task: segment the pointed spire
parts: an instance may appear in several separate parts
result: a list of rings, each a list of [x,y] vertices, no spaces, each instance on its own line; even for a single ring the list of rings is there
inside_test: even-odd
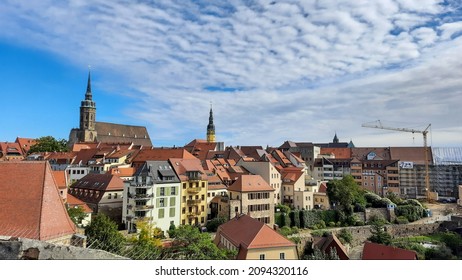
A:
[[[210,103],[210,109],[209,122],[207,126],[207,142],[215,142],[215,127],[213,121],[213,114],[212,103]]]
[[[91,83],[91,78],[90,71],[89,69],[88,75],[87,88],[85,96],[85,100],[92,100]]]
[[[333,139],[333,143],[339,143],[339,140],[335,131],[335,135]]]

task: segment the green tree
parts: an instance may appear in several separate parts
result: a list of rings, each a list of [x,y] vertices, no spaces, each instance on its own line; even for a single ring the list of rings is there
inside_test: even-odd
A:
[[[143,260],[151,260],[160,259],[161,253],[161,247],[162,245],[161,238],[163,238],[163,233],[161,229],[154,227],[151,223],[144,221],[138,221],[136,224],[139,234],[133,239],[131,241],[132,246],[127,249],[124,255],[132,259]]]
[[[340,180],[332,180],[327,183],[327,194],[331,203],[339,210],[344,212],[347,218],[353,214],[354,205],[362,206],[366,206],[366,201],[364,197],[364,192],[360,188],[351,175],[347,175]]]
[[[190,225],[182,225],[175,229],[175,238],[170,248],[164,249],[163,254],[163,259],[202,260],[223,260],[231,258],[234,256],[235,252],[231,252],[227,250],[218,248],[213,242],[209,234],[200,232],[198,228]]]
[[[90,248],[104,250],[113,253],[117,254],[121,254],[123,248],[126,241],[124,237],[117,229],[117,224],[111,220],[106,215],[102,214],[97,214],[92,220],[90,225],[85,229],[85,233],[87,237],[87,243]]]
[[[206,227],[208,232],[216,232],[219,226],[227,221],[226,220],[224,217],[217,217],[208,221],[207,222]]]
[[[36,144],[31,146],[29,152],[28,151],[29,154],[37,152],[62,152],[69,151],[68,146],[68,141],[64,139],[60,139],[58,140],[51,136],[45,136],[37,139],[36,138],[37,143]]]
[[[335,248],[333,248],[327,253],[324,252],[317,248],[315,248],[311,254],[304,256],[304,259],[309,260],[339,260],[339,257]]]
[[[391,235],[387,232],[386,233],[385,228],[384,226],[387,222],[383,219],[375,216],[370,219],[371,228],[370,229],[372,235],[367,239],[372,242],[386,245],[390,245],[392,240],[392,239]]]
[[[72,221],[78,226],[80,226],[82,222],[83,218],[84,220],[86,216],[86,214],[81,206],[71,207],[68,205],[66,205],[67,211],[68,214]]]

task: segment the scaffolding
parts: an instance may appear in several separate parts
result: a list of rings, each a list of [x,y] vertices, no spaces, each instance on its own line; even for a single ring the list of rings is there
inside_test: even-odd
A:
[[[433,164],[431,167],[431,183],[432,187],[438,194],[439,198],[454,198],[458,197],[458,186],[462,184],[462,147],[439,147],[435,148],[432,148],[433,160]]]

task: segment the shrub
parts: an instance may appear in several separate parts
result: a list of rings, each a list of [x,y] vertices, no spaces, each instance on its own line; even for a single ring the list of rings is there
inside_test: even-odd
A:
[[[345,229],[343,229],[339,232],[338,236],[343,242],[341,243],[346,243],[351,244],[352,240],[353,240],[353,236],[351,232]]]
[[[405,224],[409,223],[409,220],[404,216],[398,216],[396,219],[396,223],[399,224]]]
[[[330,227],[335,227],[336,225],[336,223],[334,222],[329,222],[328,225]]]

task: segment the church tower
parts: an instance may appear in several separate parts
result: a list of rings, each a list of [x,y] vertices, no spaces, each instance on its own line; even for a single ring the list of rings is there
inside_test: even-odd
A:
[[[333,143],[337,144],[338,142],[339,144],[339,140],[336,133],[335,134],[335,135],[333,139]]]
[[[87,89],[85,95],[85,100],[81,100],[80,113],[79,140],[81,142],[94,142],[97,136],[97,132],[95,128],[96,116],[96,103],[92,100],[91,83],[90,71],[88,74]]]
[[[215,127],[213,121],[213,117],[212,104],[210,108],[209,122],[207,128],[207,138],[206,138],[208,143],[216,142],[215,133]]]

